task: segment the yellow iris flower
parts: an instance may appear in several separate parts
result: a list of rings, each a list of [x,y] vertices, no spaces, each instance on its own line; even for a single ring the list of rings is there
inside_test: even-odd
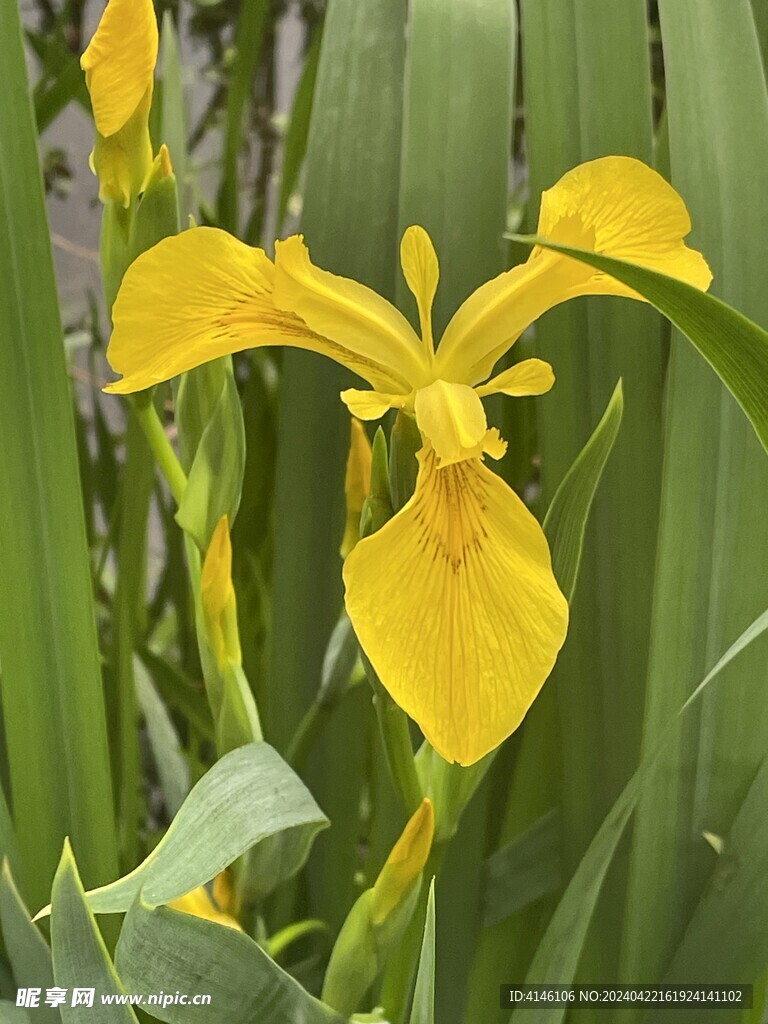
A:
[[[221,517],[212,536],[203,565],[201,579],[201,598],[209,634],[218,666],[222,672],[230,661],[240,665],[242,660],[237,620],[236,596],[232,580],[232,548],[227,515]]]
[[[370,490],[372,470],[372,448],[362,423],[352,416],[351,420],[349,453],[347,460],[345,477],[346,523],[340,551],[341,558],[346,558],[358,542],[361,516],[365,502]]]
[[[397,407],[414,416],[423,440],[415,495],[388,524],[356,546],[344,564],[347,609],[362,647],[394,700],[416,721],[441,756],[469,766],[515,731],[551,670],[566,634],[569,608],[553,577],[547,542],[537,522],[514,492],[484,465],[483,455],[500,458],[506,445],[488,425],[481,398],[496,393],[517,396],[544,394],[555,381],[551,366],[538,359],[525,360],[491,378],[495,364],[532,322],[551,307],[575,296],[602,294],[641,297],[615,280],[576,261],[537,246],[523,264],[482,285],[455,313],[436,349],[432,338],[431,309],[438,282],[438,260],[425,230],[411,226],[401,244],[402,271],[418,305],[421,338],[396,308],[365,286],[314,267],[300,235],[277,243],[275,261],[219,230],[201,227],[164,240],[129,267],[113,310],[114,330],[107,356],[122,379],[106,389],[120,394],[142,390],[222,355],[257,346],[283,344],[324,354],[349,368],[371,385],[373,391],[346,390],[341,397],[355,416],[372,420]],[[647,266],[705,289],[712,278],[704,258],[683,243],[692,225],[681,197],[654,170],[629,157],[607,157],[575,168],[543,195],[538,231],[545,238]]]
[[[97,130],[97,138],[91,161],[94,172],[99,176],[101,202],[114,201],[127,208],[144,188],[152,167],[153,157],[148,125],[153,89],[153,78],[158,52],[158,28],[152,0],[109,0],[96,32],[81,59],[81,66],[85,73]]]

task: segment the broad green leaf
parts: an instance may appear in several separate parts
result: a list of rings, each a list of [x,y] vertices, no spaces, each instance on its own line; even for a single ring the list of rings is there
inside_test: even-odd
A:
[[[170,10],[165,10],[162,21],[162,51],[160,60],[162,71],[161,113],[160,124],[160,142],[166,144],[170,153],[172,165],[177,179],[180,222],[185,223],[188,204],[187,160],[187,141],[186,130],[187,120],[184,93],[183,70],[179,49],[179,40]]]
[[[126,917],[116,952],[116,963],[122,981],[135,992],[180,992],[210,995],[210,1005],[151,1006],[151,1015],[171,1024],[202,1022],[240,1024],[342,1024],[342,1018],[310,995],[289,975],[284,972],[255,942],[243,933],[202,919],[163,908],[154,909],[137,900]]]
[[[134,675],[138,705],[146,723],[147,734],[163,792],[164,802],[170,816],[175,817],[190,790],[190,778],[189,765],[182,749],[177,731],[165,705],[153,684],[148,670],[137,656],[134,660]]]
[[[708,984],[751,984],[765,968],[768,957],[768,887],[764,884],[768,873],[768,823],[765,812],[768,801],[768,757],[763,763],[736,815],[732,828],[723,839],[722,853],[708,852],[712,870],[706,889],[693,914],[683,939],[668,968],[665,981],[671,984],[697,984],[696,979],[706,978]],[[738,1018],[738,1012],[724,1015],[723,1008],[700,1008],[694,1013],[684,1012],[679,1019],[704,1023]],[[654,1009],[647,1017],[648,1024],[668,1019]],[[724,936],[725,941],[713,942],[714,935]]]
[[[268,0],[251,0],[241,6],[234,41],[235,58],[227,93],[226,119],[222,163],[222,181],[218,198],[218,218],[222,227],[236,235],[240,231],[239,174],[239,159],[243,141],[244,123],[256,73],[260,62],[270,18],[270,5]]]
[[[768,577],[754,568],[768,562],[764,509],[768,503],[768,464],[764,449],[765,334],[713,300],[690,299],[701,308],[701,333],[716,332],[707,360],[733,360],[735,367],[715,365],[721,381],[684,339],[673,335],[669,369],[660,539],[654,600],[654,617],[643,743],[651,750],[671,714],[719,652],[768,604]],[[745,0],[660,1],[669,126],[671,182],[684,198],[694,224],[690,242],[707,256],[714,274],[712,292],[764,328],[768,326],[768,301],[763,264],[768,223],[768,195],[751,168],[768,164],[768,94],[750,6]],[[709,695],[663,761],[638,808],[632,835],[632,866],[625,918],[623,969],[625,976],[661,980],[705,885],[711,861],[697,838],[705,830],[724,836],[768,749],[768,704],[764,701],[767,642],[761,641],[737,665],[739,700],[732,699],[730,684]],[[738,392],[739,386],[752,394],[752,407]]]
[[[561,860],[562,822],[558,811],[554,809],[545,814],[526,831],[498,850],[486,861],[483,882],[482,924],[489,927],[560,887],[563,881]]]
[[[688,284],[655,271],[603,255],[561,245],[533,236],[513,235],[516,240],[531,245],[538,245],[576,259],[612,276],[641,294],[662,313],[684,334],[715,371],[739,404],[752,425],[764,448],[768,449],[768,333],[739,312],[719,299]]]
[[[101,996],[126,993],[111,961],[103,939],[88,904],[69,843],[65,841],[62,858],[53,883],[51,927],[54,979],[56,985],[67,990],[67,1002],[60,1007],[63,1024],[87,1024],[97,1017],[106,1024],[137,1024],[136,1015],[129,1005],[101,1006]],[[93,1006],[72,1004],[75,1000],[74,989],[95,989]]]
[[[409,1024],[434,1024],[435,1015],[435,884],[434,877],[430,884],[425,926]]]
[[[440,266],[440,278],[433,309],[433,331],[438,339],[456,308],[481,284],[505,270],[507,255],[502,237],[506,224],[516,78],[517,6],[505,0],[410,0],[404,81],[403,126],[397,241],[407,227],[416,224],[426,228],[434,244]],[[445,1024],[459,1021],[466,996],[467,970],[475,941],[483,850],[472,827],[463,826],[456,832],[436,896],[441,928],[441,951],[453,968],[444,971],[437,995],[437,1017]],[[412,946],[393,967],[386,985],[404,999],[411,985],[390,976],[399,969],[411,970],[418,958],[421,928],[411,929]],[[516,450],[521,439],[507,430],[515,403],[502,400],[489,402],[489,423],[500,427]],[[396,273],[398,306],[418,326],[415,302],[398,267]],[[483,820],[486,790],[483,786],[476,796],[475,822]]]
[[[406,0],[329,0],[325,16],[305,162],[301,227],[314,261],[330,271],[362,281],[389,299],[394,299],[397,252],[397,201],[400,160]],[[270,647],[270,686],[263,712],[266,733],[284,751],[317,691],[325,650],[342,606],[341,565],[338,553],[344,522],[343,480],[349,441],[349,416],[337,397],[341,388],[352,385],[353,377],[331,362],[297,350],[283,352],[274,510],[273,626]],[[305,913],[339,927],[357,894],[353,879],[359,865],[360,821],[351,808],[360,808],[370,757],[372,707],[362,690],[346,699],[330,719],[310,761],[314,791],[334,824],[315,846],[308,870],[310,899]],[[393,833],[403,823],[396,818]]]
[[[6,861],[3,867],[0,882],[0,919],[4,946],[12,967],[16,988],[38,988],[43,992],[54,984],[51,953],[49,948],[38,928],[32,923],[29,913],[18,892]],[[43,1004],[35,1010],[35,1017],[50,1023],[62,1020],[57,1009]]]
[[[585,534],[590,510],[604,468],[617,438],[623,414],[623,393],[621,381],[618,382],[604,414],[591,437],[556,491],[548,509],[543,528],[551,547],[554,574],[569,602],[573,599],[581,560]]]
[[[305,56],[303,69],[296,91],[284,140],[277,214],[278,229],[282,228],[288,212],[290,202],[295,190],[306,151],[312,106],[316,81],[322,35],[322,25],[316,29]]]
[[[0,108],[0,437],[0,563],[4,582],[0,590],[0,660],[3,674],[2,701],[11,793],[22,874],[17,880],[26,899],[35,906],[47,899],[64,836],[68,833],[80,855],[83,874],[92,885],[116,873],[116,845],[104,707],[74,423],[48,229],[17,4],[0,4],[0,93],[4,98]]]
[[[27,1010],[18,1007],[13,1003],[6,1001],[0,1001],[0,1024],[28,1024],[32,1020]]]
[[[110,884],[87,893],[88,904],[95,913],[126,912],[139,894],[149,907],[167,904],[212,879],[244,853],[264,840],[286,833],[280,872],[283,879],[291,876],[304,862],[316,834],[327,825],[327,820],[304,785],[267,743],[254,743],[235,750],[220,759],[194,787],[164,836],[146,860],[129,874]]]
[[[679,719],[688,715],[711,685],[737,656],[768,631],[768,611],[765,611],[731,646],[696,688],[675,717],[667,723],[664,739],[657,748],[645,756],[596,834],[563,895],[530,967],[527,981],[538,984],[567,985],[572,983],[583,952],[584,943],[607,873],[627,824],[646,784],[665,749],[675,737]],[[537,1024],[560,1024],[564,1019],[566,1010],[554,1008],[540,1011]],[[521,1010],[513,1012],[512,1024],[524,1024],[527,1014]]]
[[[11,871],[16,870],[18,862],[18,850],[12,820],[3,788],[0,783],[0,863],[7,858]]]

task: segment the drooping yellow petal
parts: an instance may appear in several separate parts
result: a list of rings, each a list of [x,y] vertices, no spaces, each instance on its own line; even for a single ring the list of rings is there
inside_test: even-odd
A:
[[[277,308],[295,313],[314,331],[364,355],[374,363],[388,366],[400,386],[390,390],[407,392],[425,379],[428,372],[428,361],[416,335],[405,317],[384,298],[358,282],[332,274],[313,265],[302,236],[293,236],[276,244],[274,299]]]
[[[350,444],[346,466],[345,480],[346,524],[340,552],[342,558],[346,558],[358,541],[361,515],[365,501],[370,491],[372,460],[372,448],[362,423],[353,417],[350,422]]]
[[[152,0],[109,0],[96,32],[81,59],[81,66],[85,72],[97,130],[101,136],[108,138],[123,128],[134,113],[145,95],[152,92],[153,75],[158,53],[158,28]]]
[[[366,391],[355,389],[347,389],[340,393],[340,397],[352,415],[366,421],[379,419],[392,408],[402,407],[407,396],[383,393],[376,391]]]
[[[232,581],[232,550],[227,515],[221,517],[213,533],[203,565],[201,580],[201,597],[210,639],[218,665],[222,668],[230,661],[241,664],[241,653],[237,620],[236,597]]]
[[[434,344],[432,328],[432,308],[439,280],[439,265],[432,241],[425,229],[419,226],[410,226],[404,233],[401,241],[400,254],[402,270],[409,288],[416,299],[421,328],[422,340],[426,350],[430,354],[434,352]]]
[[[212,900],[205,886],[200,886],[187,894],[171,902],[168,906],[172,909],[226,926],[236,930],[242,931],[241,927],[235,918],[219,909]]]
[[[114,328],[107,355],[113,369],[124,377],[104,389],[114,393],[130,393],[148,388],[220,356],[264,345],[286,345],[320,353],[345,365],[381,391],[394,392],[405,385],[397,370],[374,359],[368,339],[347,334],[348,345],[315,333],[297,315],[277,308],[273,301],[275,267],[263,250],[250,247],[219,229],[199,227],[165,239],[139,257],[127,270],[112,312]]]
[[[477,395],[483,397],[498,393],[502,393],[511,397],[521,397],[546,394],[554,384],[555,379],[552,367],[548,362],[534,358],[521,361],[490,380],[487,384],[476,388]]]
[[[683,240],[692,227],[683,199],[656,171],[630,157],[607,157],[576,167],[543,195],[538,234],[550,240],[634,262],[707,289],[712,275],[701,254],[687,247]],[[444,378],[474,384],[487,378],[501,355],[512,345],[526,327],[548,309],[574,296],[592,294],[620,294],[639,299],[638,295],[611,278],[569,258],[536,247],[526,263],[487,282],[465,301],[448,325],[436,356],[436,372]]]
[[[403,832],[390,853],[374,885],[371,909],[371,917],[374,925],[380,925],[407,894],[410,888],[424,869],[431,849],[434,832],[434,809],[430,799],[425,797],[406,825]]]
[[[101,202],[113,201],[126,208],[145,188],[155,168],[148,123],[152,92],[150,88],[144,95],[135,111],[121,128],[109,137],[97,136],[91,159],[92,168],[99,180],[99,198]]]
[[[478,761],[517,728],[551,670],[566,634],[569,608],[552,574],[549,548],[540,526],[513,491],[477,459],[438,469],[434,453],[427,448],[419,454],[420,467],[415,494],[408,504],[378,532],[360,542],[345,563],[346,607],[362,647],[391,696],[418,723],[428,740],[443,757],[466,766]]]
[[[478,394],[466,385],[439,380],[416,392],[415,411],[417,424],[423,436],[428,439],[437,456],[439,465],[445,466],[467,458],[476,457],[482,452],[482,444],[488,428],[485,412]]]

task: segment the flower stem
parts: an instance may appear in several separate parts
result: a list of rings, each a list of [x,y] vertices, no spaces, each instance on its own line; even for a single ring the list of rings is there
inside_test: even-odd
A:
[[[381,683],[375,671],[361,650],[361,658],[374,693],[374,702],[390,774],[408,815],[411,816],[421,804],[423,794],[416,770],[414,756],[407,715],[392,699]]]
[[[180,504],[187,485],[187,478],[167,435],[151,397],[150,393],[141,393],[132,400],[133,409],[156,459],[167,481],[176,502]]]

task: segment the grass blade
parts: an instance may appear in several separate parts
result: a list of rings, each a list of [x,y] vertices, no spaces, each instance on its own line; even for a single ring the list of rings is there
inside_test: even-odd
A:
[[[3,585],[0,589],[0,658],[3,675],[2,696],[15,825],[23,873],[18,882],[31,905],[46,900],[64,836],[70,833],[90,885],[102,881],[116,870],[116,849],[102,688],[74,426],[47,224],[17,6],[6,2],[0,8],[0,37],[3,41],[0,81],[4,101],[0,113],[0,437],[0,563],[3,567]]]

